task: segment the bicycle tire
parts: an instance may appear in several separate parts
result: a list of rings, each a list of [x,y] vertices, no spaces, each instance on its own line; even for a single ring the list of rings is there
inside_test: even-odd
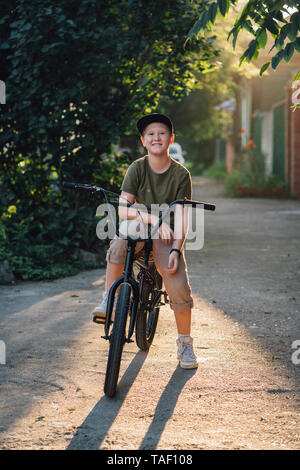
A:
[[[119,375],[121,358],[125,341],[125,332],[131,294],[131,287],[129,283],[123,282],[119,288],[118,299],[116,307],[114,323],[111,335],[107,365],[104,388],[104,393],[109,397],[113,397],[116,392]]]
[[[151,311],[144,309],[138,311],[137,314],[135,331],[136,333],[136,342],[138,346],[141,350],[146,351],[150,348],[154,338],[157,326],[160,308],[156,307]],[[141,294],[141,300],[144,302],[148,300],[152,289],[144,284]],[[154,266],[155,287],[158,289],[162,289],[162,279]]]

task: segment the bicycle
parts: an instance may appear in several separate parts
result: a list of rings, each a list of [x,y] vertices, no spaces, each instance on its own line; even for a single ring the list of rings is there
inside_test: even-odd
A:
[[[152,254],[152,238],[169,213],[172,206],[176,204],[189,205],[196,207],[200,205],[206,210],[215,211],[215,204],[206,202],[185,199],[173,201],[159,217],[158,221],[145,237],[134,238],[129,235],[125,236],[128,241],[126,257],[123,274],[114,282],[109,291],[104,329],[105,335],[101,337],[110,342],[105,379],[104,392],[108,397],[113,397],[116,393],[122,353],[125,343],[133,342],[132,337],[135,330],[136,345],[144,351],[149,349],[153,341],[157,326],[160,307],[169,303],[167,291],[162,290],[163,281],[155,266]],[[116,194],[99,187],[92,185],[64,182],[63,187],[92,191],[92,193],[99,192],[103,194],[108,205],[129,207],[134,205],[109,199],[108,193]],[[143,252],[144,259],[135,256],[135,250],[137,242],[144,242]],[[116,290],[119,288],[114,320],[112,320],[112,313]],[[125,238],[120,233],[116,224],[114,228],[117,237]],[[100,324],[95,315],[93,321]],[[141,206],[145,208],[150,211],[152,207]],[[135,208],[140,207],[136,203]]]

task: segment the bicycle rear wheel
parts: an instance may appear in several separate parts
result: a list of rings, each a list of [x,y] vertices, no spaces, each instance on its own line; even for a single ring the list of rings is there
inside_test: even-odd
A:
[[[121,357],[126,338],[125,333],[131,294],[131,285],[125,282],[120,285],[119,289],[117,305],[116,307],[114,323],[110,340],[110,345],[104,387],[104,392],[107,396],[112,397],[114,396],[116,392],[120,368]]]
[[[154,305],[158,303],[154,301],[156,293],[162,288],[162,279],[154,266],[152,270],[152,274],[154,278],[154,283],[151,284],[144,279],[142,285],[140,296],[140,302],[141,308],[138,310],[136,320],[136,342],[139,348],[144,351],[148,350],[153,341],[157,326],[160,308]]]

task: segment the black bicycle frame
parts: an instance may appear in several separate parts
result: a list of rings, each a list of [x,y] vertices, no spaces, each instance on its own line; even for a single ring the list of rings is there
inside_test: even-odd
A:
[[[215,209],[215,204],[204,202],[185,199],[183,200],[177,200],[168,205],[164,213],[159,216],[159,219],[146,238],[132,239],[130,236],[126,237],[128,243],[125,264],[123,273],[112,285],[109,291],[107,312],[105,324],[105,336],[101,337],[110,340],[109,331],[116,289],[124,282],[129,283],[132,289],[133,295],[133,300],[131,304],[130,321],[127,340],[129,342],[134,330],[135,322],[139,299],[139,293],[138,284],[132,276],[134,258],[135,254],[135,247],[138,242],[144,241],[145,257],[144,263],[146,268],[148,265],[149,255],[152,248],[152,238],[163,221],[169,213],[172,206],[176,204],[189,205],[196,207],[202,204],[204,209],[214,211]],[[96,192],[100,192],[105,196],[106,203],[115,206],[131,207],[133,204],[110,200],[107,194],[109,192],[102,188],[92,185],[64,182],[62,186],[74,189],[80,189],[87,190],[93,193]],[[134,204],[134,208],[138,209],[141,208],[151,211],[151,207],[137,204]],[[113,226],[117,237],[120,237],[119,231],[116,225]]]
[[[129,342],[133,334],[134,330],[135,322],[139,300],[139,293],[138,284],[136,280],[132,277],[133,265],[135,253],[135,248],[138,241],[128,239],[128,243],[125,263],[124,270],[123,274],[113,283],[109,291],[107,307],[107,312],[105,324],[105,336],[101,337],[105,339],[110,339],[109,333],[109,329],[111,324],[112,311],[114,303],[115,293],[117,289],[121,284],[125,282],[130,284],[132,289],[133,294],[131,306],[130,319],[128,334],[126,341]]]

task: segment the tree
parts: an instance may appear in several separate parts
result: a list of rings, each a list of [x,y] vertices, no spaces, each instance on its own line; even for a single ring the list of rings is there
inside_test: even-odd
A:
[[[23,198],[29,189],[24,184],[16,185],[15,177],[21,176],[22,182],[26,180],[27,170],[32,168],[36,177],[35,198],[47,185],[47,168],[57,172],[61,178],[67,176],[80,181],[91,180],[100,169],[101,154],[109,152],[110,147],[142,112],[155,108],[161,93],[178,99],[188,91],[193,67],[200,68],[200,59],[205,60],[204,54],[210,55],[212,47],[206,40],[200,40],[202,55],[197,64],[191,55],[195,48],[195,41],[187,51],[182,50],[180,34],[196,17],[196,4],[191,7],[188,1],[165,1],[162,6],[152,2],[146,4],[137,0],[122,1],[118,0],[106,1],[84,0],[72,2],[65,0],[58,6],[47,0],[24,1],[20,0],[14,2],[14,7],[8,6],[1,20],[2,79],[7,83],[7,106],[1,109],[0,156],[3,172],[13,177],[14,190],[19,198]],[[25,169],[20,175],[17,171],[17,165],[27,157]]]
[[[0,212],[9,204],[16,206],[15,222],[20,224],[21,220],[27,222],[26,243],[20,236],[19,251],[29,253],[30,247],[38,244],[41,248],[51,244],[62,245],[57,257],[65,256],[68,248],[72,252],[74,245],[90,249],[95,236],[94,224],[95,202],[91,202],[83,195],[62,192],[60,182],[64,180],[95,183],[109,189],[118,190],[127,160],[111,155],[111,147],[125,131],[135,130],[135,121],[142,113],[156,109],[160,95],[164,94],[177,99],[185,95],[193,87],[192,70],[204,70],[214,47],[206,38],[195,39],[183,50],[181,32],[190,28],[195,20],[201,0],[191,4],[189,0],[166,0],[162,2],[146,2],[139,0],[63,0],[59,4],[48,0],[15,0],[1,4],[0,31],[0,79],[6,82],[6,105],[0,106]],[[6,243],[10,242],[17,233],[6,232]],[[201,54],[194,55],[200,44]]]
[[[247,30],[253,37],[249,42],[247,47],[240,59],[240,65],[244,61],[249,62],[258,58],[261,49],[265,49],[269,34],[273,39],[273,43],[269,53],[275,48],[277,51],[270,61],[265,63],[260,70],[260,76],[271,66],[275,70],[283,58],[288,63],[295,52],[300,52],[300,38],[298,34],[300,30],[300,14],[299,10],[300,2],[296,0],[265,0],[263,1],[251,0],[246,2],[242,11],[228,35],[228,40],[232,37],[234,49],[241,30]],[[200,16],[188,33],[186,43],[195,36],[202,37],[207,29],[210,31],[218,16],[224,17],[238,4],[238,0],[222,0],[212,1],[208,0],[203,3],[200,12]],[[294,80],[295,82],[300,76],[300,70]]]
[[[231,29],[234,18],[226,16],[225,18],[217,18],[214,27],[214,45],[218,53],[210,60],[210,64],[214,66],[212,73],[195,72],[196,87],[185,97],[180,102],[164,99],[163,103],[166,112],[173,116],[176,134],[176,138],[187,153],[187,161],[190,165],[189,169],[195,174],[200,174],[202,170],[213,162],[215,157],[215,138],[227,138],[229,134],[236,136],[238,146],[240,128],[236,129],[236,122],[233,118],[238,109],[234,110],[233,102],[238,103],[237,95],[239,90],[241,81],[245,78],[250,78],[258,75],[259,69],[255,63],[239,65],[238,55],[242,53],[243,49],[249,40],[249,35],[248,31],[242,31],[234,52],[230,43],[226,41],[228,34]],[[239,17],[239,10],[233,12],[235,18]]]

